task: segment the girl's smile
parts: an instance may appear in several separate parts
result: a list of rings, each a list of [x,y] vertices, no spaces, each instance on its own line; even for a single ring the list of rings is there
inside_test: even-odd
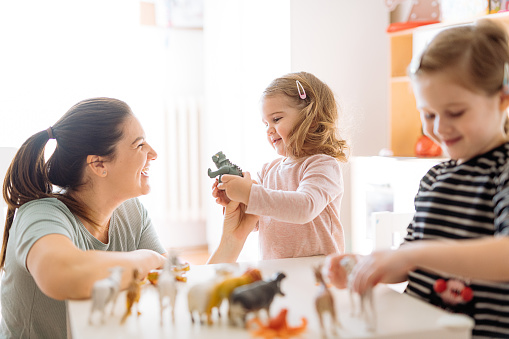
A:
[[[421,120],[423,124],[423,132],[443,148],[451,158],[461,163],[492,150],[507,141],[503,126],[506,118],[500,93],[489,96],[483,93],[474,92],[458,84],[450,72],[438,72],[440,73],[421,74],[413,82],[413,88],[416,99],[417,107],[421,113]]]

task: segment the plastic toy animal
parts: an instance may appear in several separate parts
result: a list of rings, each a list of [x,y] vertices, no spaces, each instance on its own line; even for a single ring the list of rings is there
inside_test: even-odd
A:
[[[126,312],[120,321],[122,325],[130,314],[131,316],[131,310],[134,304],[138,305],[137,306],[137,313],[138,317],[141,313],[139,310],[139,303],[141,292],[141,287],[144,282],[139,280],[139,273],[137,269],[133,269],[133,275],[132,280],[127,288],[126,299]]]
[[[215,277],[211,279],[198,284],[193,285],[188,292],[188,307],[190,314],[192,323],[195,324],[195,314],[197,313],[200,324],[204,324],[203,316],[207,314],[207,306],[209,305],[212,292],[213,288],[221,281],[223,281],[233,273],[230,270],[218,269]]]
[[[274,278],[272,280],[264,281],[259,281],[243,286],[236,288],[232,293],[229,299],[230,304],[229,313],[230,322],[232,325],[236,324],[245,325],[247,314],[251,312],[257,312],[264,309],[269,317],[270,315],[270,307],[276,294],[284,295],[280,288],[280,281],[287,276],[283,273],[280,272],[275,274]]]
[[[298,336],[306,330],[307,326],[307,319],[303,317],[302,319],[302,323],[300,326],[292,327],[288,326],[286,318],[287,313],[287,309],[282,309],[278,315],[274,318],[270,318],[267,324],[265,326],[258,318],[254,318],[249,321],[248,322],[246,327],[249,329],[254,324],[258,325],[258,330],[251,330],[251,335],[255,337],[262,337],[266,339],[279,338],[289,338],[293,336]]]
[[[318,314],[323,337],[326,338],[326,328],[324,324],[323,317],[324,313],[329,313],[331,318],[331,332],[335,337],[337,333],[336,330],[336,326],[341,327],[340,323],[336,316],[336,314],[333,297],[324,280],[321,272],[322,266],[313,267],[313,271],[315,276],[316,281],[320,284],[320,289],[315,299],[315,305],[317,313]]]
[[[249,284],[262,279],[261,272],[257,269],[247,269],[245,273],[238,277],[228,278],[217,284],[213,288],[210,295],[210,299],[206,309],[207,319],[208,325],[212,324],[211,314],[214,307],[219,309],[224,299],[228,300],[233,290],[238,287],[244,285]]]
[[[176,264],[178,265],[171,266],[171,270],[176,273],[175,274],[175,279],[178,281],[183,282],[187,282],[187,278],[185,275],[186,272],[190,270],[190,266],[188,262],[181,263],[180,261]],[[147,280],[153,285],[157,285],[158,280],[159,276],[162,271],[162,270],[158,269],[154,269],[149,272],[147,276]]]
[[[96,281],[93,286],[92,291],[92,305],[89,317],[89,324],[92,324],[92,318],[94,311],[99,310],[102,314],[101,319],[101,323],[104,323],[105,317],[105,310],[107,305],[112,302],[112,307],[111,314],[113,314],[117,297],[120,289],[120,285],[123,269],[123,267],[116,266],[109,269],[110,273],[110,276],[104,279]]]
[[[353,289],[351,285],[352,283],[351,274],[357,262],[356,258],[352,256],[346,256],[341,260],[340,264],[345,270],[347,274],[348,280],[348,287],[350,296],[351,312],[353,316],[357,315],[359,316],[363,316],[369,331],[376,331],[376,315],[374,305],[372,289],[371,288],[361,295],[359,295],[359,312],[360,313],[356,314],[356,308],[353,295],[354,295]]]
[[[163,312],[166,307],[169,306],[171,307],[170,311],[171,315],[172,323],[175,319],[175,314],[174,314],[177,292],[178,292],[177,287],[176,273],[172,270],[172,266],[175,266],[178,262],[177,256],[170,253],[164,265],[164,267],[158,277],[157,288],[159,293],[160,311],[160,322],[163,326]],[[164,302],[167,297],[170,303],[166,304]]]
[[[221,179],[223,174],[229,174],[234,175],[243,176],[242,169],[238,166],[230,162],[223,153],[222,151],[221,151],[211,157],[216,166],[218,170],[212,171],[209,167],[208,171],[208,175],[210,178],[214,178],[219,175],[218,181],[221,183]]]

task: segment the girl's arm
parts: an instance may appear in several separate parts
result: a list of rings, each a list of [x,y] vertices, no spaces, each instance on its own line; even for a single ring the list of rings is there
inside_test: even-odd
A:
[[[254,229],[259,218],[258,216],[247,214],[244,212],[245,206],[234,201],[231,201],[225,208],[225,212],[223,226],[223,231],[219,246],[209,259],[207,263],[209,264],[224,263],[231,263],[236,261],[250,232]]]
[[[280,178],[290,186],[295,188],[291,190],[275,189],[269,189],[256,184],[252,186],[250,192],[247,212],[254,214],[268,216],[279,221],[296,224],[304,224],[312,221],[334,200],[342,195],[344,191],[342,175],[340,165],[334,158],[322,155],[318,155],[310,157],[309,161],[305,162],[300,169],[295,169],[293,173],[289,173],[289,177]]]
[[[27,268],[38,286],[46,295],[57,300],[74,299],[81,299],[90,297],[93,284],[98,280],[105,278],[110,275],[108,269],[115,266],[122,266],[124,270],[120,287],[125,289],[132,278],[132,272],[136,267],[140,272],[141,276],[146,276],[151,269],[155,269],[162,266],[165,260],[164,256],[150,250],[138,250],[130,252],[82,251],[75,246],[70,239],[63,235],[57,234],[49,234],[36,241],[28,252],[26,262]]]
[[[509,281],[509,261],[503,259],[509,257],[509,237],[502,236],[468,240],[423,241],[408,243],[394,251],[378,251],[360,260],[354,271],[354,289],[361,293],[369,287],[381,282],[386,283],[391,283],[405,276],[410,271],[419,268],[440,272],[471,279],[479,279],[500,282]]]

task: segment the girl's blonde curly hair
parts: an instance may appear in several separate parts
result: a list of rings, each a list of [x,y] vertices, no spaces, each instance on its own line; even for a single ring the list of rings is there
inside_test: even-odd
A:
[[[325,154],[333,157],[340,161],[345,162],[347,161],[346,151],[348,147],[346,141],[339,136],[338,127],[338,106],[332,91],[328,86],[312,74],[305,72],[297,72],[288,74],[276,79],[267,87],[263,93],[262,99],[282,95],[287,96],[288,101],[293,107],[300,110],[300,117],[290,134],[287,146],[287,154],[292,157],[298,158],[318,154]],[[301,84],[306,94],[305,98],[301,99],[297,84],[297,80]]]

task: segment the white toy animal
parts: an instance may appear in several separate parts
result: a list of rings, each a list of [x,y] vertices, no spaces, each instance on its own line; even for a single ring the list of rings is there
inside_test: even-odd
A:
[[[354,294],[353,289],[351,285],[353,283],[351,278],[351,274],[357,262],[356,258],[352,256],[346,256],[341,260],[340,264],[345,270],[347,274],[348,280],[348,286],[350,297],[351,311],[351,315],[356,316],[363,316],[367,326],[367,329],[372,332],[376,330],[376,315],[374,305],[372,289],[370,288],[364,293],[359,296],[359,311],[357,312],[357,308],[354,299]]]
[[[170,309],[172,322],[176,321],[174,312],[177,293],[178,292],[177,288],[176,273],[172,270],[172,266],[176,266],[178,264],[178,260],[177,256],[173,254],[169,254],[163,269],[160,274],[158,278],[157,287],[159,293],[160,311],[160,322],[163,326],[163,311],[168,305],[172,308]],[[168,298],[170,302],[166,305],[164,301]]]
[[[214,288],[219,282],[224,280],[232,274],[231,270],[221,269],[217,269],[215,277],[211,279],[194,285],[189,289],[188,294],[188,307],[191,318],[192,323],[195,324],[195,314],[197,313],[200,324],[204,323],[204,318],[207,314],[207,308],[209,304],[212,292]]]
[[[116,266],[109,269],[110,273],[110,276],[104,279],[96,281],[93,286],[92,291],[92,305],[89,317],[89,323],[92,324],[92,318],[94,311],[98,310],[102,313],[101,319],[101,323],[104,323],[105,319],[105,310],[107,305],[112,302],[111,314],[113,314],[117,297],[119,293],[122,274],[124,269],[120,266]]]

